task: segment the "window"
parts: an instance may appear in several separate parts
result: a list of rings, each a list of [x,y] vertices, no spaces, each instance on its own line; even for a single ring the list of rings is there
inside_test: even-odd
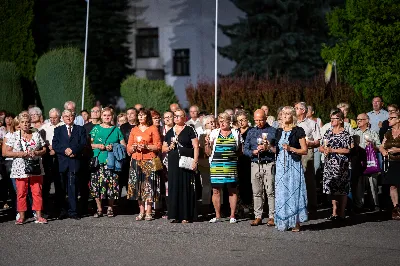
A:
[[[188,49],[177,49],[172,52],[174,52],[173,57],[173,72],[175,76],[189,76],[190,74],[190,50]]]
[[[155,69],[157,70],[146,70],[146,75],[147,79],[152,80],[164,80],[165,73],[164,70],[160,69]]]
[[[158,28],[147,28],[143,29],[138,29],[138,31],[136,37],[136,48],[137,58],[143,58],[158,57],[159,55],[159,44],[158,46],[159,39],[158,32]]]

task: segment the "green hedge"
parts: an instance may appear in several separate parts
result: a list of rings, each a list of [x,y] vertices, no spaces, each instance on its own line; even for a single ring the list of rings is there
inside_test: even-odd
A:
[[[15,63],[9,62],[0,62],[0,90],[1,94],[0,99],[0,109],[4,109],[9,112],[11,112],[15,114],[19,114],[22,110],[22,104],[23,100],[22,97],[21,76],[19,72]]]
[[[55,49],[41,56],[36,66],[35,78],[39,93],[44,109],[44,113],[47,114],[50,109],[55,107],[56,108],[63,109],[63,105],[66,101],[70,100],[75,102],[77,107],[77,112],[81,107],[83,68],[83,54],[76,48],[69,47],[63,48]],[[94,97],[90,88],[88,80],[86,78],[85,97],[85,108],[92,108],[94,101]]]
[[[124,99],[128,107],[139,103],[148,108],[153,108],[161,112],[168,110],[171,103],[177,102],[177,98],[175,94],[174,89],[166,84],[165,81],[155,80],[150,80],[143,78],[139,78],[135,76],[129,76],[121,83],[121,95]]]
[[[0,25],[0,61],[6,61],[15,62],[18,70],[23,77],[29,80],[33,80],[34,72],[34,64],[36,60],[35,45],[32,33],[32,25],[34,17],[33,8],[34,4],[34,0],[2,0],[0,3],[0,16],[1,20]]]
[[[218,112],[221,112],[228,108],[232,109],[237,106],[243,104],[245,108],[250,114],[263,105],[269,106],[271,115],[276,115],[276,111],[280,106],[291,105],[298,101],[304,101],[309,105],[313,106],[317,115],[325,122],[329,122],[329,114],[331,109],[336,107],[339,102],[346,102],[350,104],[350,108],[349,117],[354,118],[360,113],[372,110],[371,101],[365,99],[350,87],[341,83],[337,86],[332,83],[325,85],[323,74],[308,82],[292,81],[285,79],[270,79],[264,80],[251,77],[228,77],[219,79],[218,100]],[[202,80],[195,84],[190,84],[186,89],[187,99],[191,105],[198,105],[200,109],[214,114],[214,82]]]

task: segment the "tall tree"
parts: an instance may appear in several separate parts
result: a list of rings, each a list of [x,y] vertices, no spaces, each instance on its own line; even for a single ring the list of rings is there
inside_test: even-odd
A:
[[[327,25],[325,21],[325,15],[330,9],[330,1],[324,0],[229,0],[245,13],[245,17],[239,18],[239,22],[231,25],[219,25],[224,34],[231,38],[231,45],[219,48],[220,54],[237,63],[233,74],[255,74],[259,76],[273,76],[288,75],[294,78],[307,78],[312,76],[323,67],[323,61],[320,55],[321,44],[329,40],[327,33]]]
[[[339,74],[345,77],[346,81],[350,83],[356,90],[361,91],[365,98],[371,98],[376,95],[382,95],[385,102],[400,103],[400,76],[399,72],[400,66],[400,4],[398,0],[347,0],[344,8],[333,10],[328,16],[328,22],[331,34],[339,40],[334,46],[325,46],[322,51],[322,55],[325,60],[330,61],[336,60]]]
[[[97,0],[95,1],[90,1],[89,34],[88,42],[87,73],[94,93],[97,99],[105,102],[110,100],[113,96],[119,96],[119,92],[120,84],[127,75],[132,73],[128,38],[132,21],[128,18],[129,0],[110,1],[106,0]],[[38,51],[41,55],[49,49],[61,47],[68,45],[78,47],[83,53],[84,49],[86,14],[86,2],[83,0],[37,0],[35,9],[36,15],[35,39],[38,44]]]

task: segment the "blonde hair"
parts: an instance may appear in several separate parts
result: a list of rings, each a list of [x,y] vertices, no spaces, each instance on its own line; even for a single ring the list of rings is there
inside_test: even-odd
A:
[[[226,112],[222,112],[224,113],[220,113],[218,116],[218,120],[224,120],[228,122],[231,122],[232,121],[232,117]]]
[[[101,110],[101,114],[102,116],[104,112],[110,112],[112,117],[113,115],[114,117],[114,110],[112,108],[106,107]]]
[[[337,107],[338,108],[340,109],[343,108],[346,110],[349,110],[349,106],[350,108],[349,104],[342,102],[338,104]]]
[[[186,112],[184,110],[177,108],[179,109],[175,110],[174,114],[177,112],[182,112],[184,118],[185,116],[186,118]]]
[[[121,113],[117,116],[117,120],[118,119],[122,117],[125,117],[126,119],[127,115],[126,113]]]
[[[292,116],[292,125],[293,127],[296,126],[297,122],[297,118],[295,109],[291,106],[284,106],[281,111],[282,113],[287,112],[291,114]]]
[[[29,123],[30,121],[31,123],[31,118],[28,112],[26,111],[21,112],[18,116],[19,124],[22,120],[27,119]]]

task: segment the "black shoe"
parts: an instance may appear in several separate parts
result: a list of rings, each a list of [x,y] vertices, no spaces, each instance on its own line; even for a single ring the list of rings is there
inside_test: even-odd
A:
[[[82,219],[77,215],[72,215],[68,217],[71,219],[78,220]]]
[[[326,220],[333,221],[334,221],[338,220],[338,216],[335,216],[331,215],[330,217],[326,218]]]
[[[63,213],[61,213],[58,217],[57,219],[60,220],[66,219],[68,217],[67,214]]]

